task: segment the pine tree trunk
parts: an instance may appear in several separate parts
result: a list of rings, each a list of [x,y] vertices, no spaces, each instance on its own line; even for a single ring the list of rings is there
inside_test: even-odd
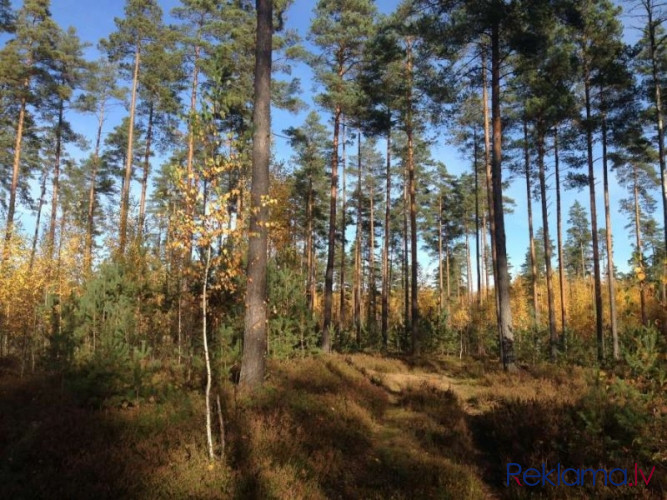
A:
[[[257,33],[254,90],[252,172],[249,241],[248,248],[247,287],[245,303],[246,308],[243,353],[239,384],[243,387],[253,388],[262,384],[265,371],[265,356],[267,344],[267,283],[266,279],[268,236],[267,224],[269,217],[268,205],[264,202],[269,193],[269,169],[271,136],[270,106],[271,102],[272,38],[273,0],[257,0]]]
[[[642,242],[640,218],[639,193],[638,177],[637,172],[638,168],[635,163],[633,166],[633,190],[634,212],[634,216],[636,243],[637,261],[639,272],[639,276],[640,306],[642,325],[646,326],[647,323],[645,288],[645,277]]]
[[[308,182],[307,213],[307,237],[306,244],[307,260],[306,264],[307,268],[307,299],[308,311],[312,316],[314,309],[314,292],[315,280],[313,272],[313,257],[314,249],[313,226],[313,188],[312,177],[309,173]]]
[[[62,149],[62,140],[63,122],[64,104],[62,99],[59,104],[58,120],[56,128],[56,136],[55,153],[54,170],[52,183],[51,210],[49,230],[47,242],[47,253],[49,261],[53,260],[53,255],[55,239],[55,235],[57,222],[58,200],[59,191],[60,169]]]
[[[15,141],[11,187],[10,192],[10,198],[7,211],[5,238],[3,252],[3,263],[9,259],[11,251],[11,241],[13,233],[13,226],[19,175],[20,171],[21,150],[26,110],[26,99],[24,96],[21,101]],[[29,82],[27,78],[23,86],[27,89]]]
[[[369,296],[368,307],[368,325],[371,332],[375,333],[376,318],[377,314],[376,301],[376,292],[375,259],[375,237],[374,202],[375,190],[373,172],[370,173],[369,180],[369,264],[369,287],[368,292]]]
[[[194,55],[192,81],[190,100],[190,114],[188,126],[188,149],[186,165],[187,178],[186,183],[187,187],[186,202],[186,214],[189,219],[192,215],[194,202],[191,191],[192,189],[193,169],[195,145],[197,100],[199,70],[200,46],[196,45],[194,49]],[[186,242],[185,257],[187,263],[191,258],[192,234],[188,234]],[[240,213],[237,212],[237,218]]]
[[[45,201],[46,189],[46,185],[48,174],[48,169],[44,168],[40,184],[40,194],[35,225],[35,229],[32,242],[30,262],[29,265],[29,270],[32,271],[38,242],[42,211]]]
[[[443,225],[442,216],[442,194],[439,197],[438,227],[438,259],[439,281],[439,295],[438,308],[439,316],[441,318],[444,307],[444,282],[443,259],[443,240],[442,229]]]
[[[390,235],[391,195],[391,127],[387,132],[386,171],[385,213],[384,237],[383,242],[382,267],[382,306],[381,331],[383,346],[386,350],[388,343],[389,287],[390,287],[389,274],[389,253]]]
[[[446,284],[447,300],[446,304],[447,320],[447,326],[448,328],[451,320],[451,282],[450,259],[450,252],[449,245],[446,240],[446,237],[443,237],[443,242],[445,246],[445,266]]]
[[[358,130],[358,153],[357,157],[358,163],[357,167],[358,172],[357,187],[357,215],[356,228],[354,261],[354,322],[356,334],[357,347],[361,347],[361,255],[362,233],[361,229],[362,219],[362,205],[361,201],[362,189],[361,190],[362,174],[361,145],[361,132]]]
[[[477,288],[477,303],[481,308],[482,300],[482,283],[480,237],[480,217],[479,194],[479,183],[478,160],[478,153],[477,134],[475,128],[474,135],[474,166],[475,198],[475,233],[476,255]]]
[[[554,148],[555,170],[556,198],[557,235],[559,270],[559,285],[560,297],[561,319],[561,348],[566,349],[566,327],[567,319],[566,314],[567,308],[565,294],[565,275],[563,250],[562,227],[561,195],[560,174],[558,139],[558,129],[554,129]]]
[[[94,152],[88,200],[88,207],[87,224],[84,263],[84,274],[89,277],[92,266],[92,252],[94,232],[94,217],[96,197],[96,191],[97,173],[99,168],[100,158],[99,154],[101,145],[102,130],[104,122],[105,112],[105,103],[102,102],[100,108],[98,119],[98,125]]]
[[[656,28],[662,21],[653,19],[654,12],[653,7],[647,2],[645,5],[647,10],[649,39],[649,56],[651,60],[651,67],[654,90],[654,98],[656,127],[658,139],[658,146],[661,183],[662,188],[661,190],[663,205],[663,223],[665,247],[667,252],[667,179],[665,153],[663,114],[661,90],[661,81],[659,77],[656,32]]]
[[[514,370],[514,339],[512,325],[512,315],[510,305],[510,283],[507,258],[502,191],[502,129],[500,109],[500,67],[501,63],[500,50],[500,26],[496,23],[492,28],[491,42],[492,48],[492,112],[493,134],[492,179],[496,252],[497,281],[496,285],[499,309],[502,362],[505,370]]]
[[[151,102],[149,106],[149,112],[146,136],[145,150],[143,166],[143,173],[142,178],[139,217],[139,222],[137,232],[137,241],[142,241],[145,228],[145,218],[148,180],[150,171],[150,160],[154,112],[153,103]]]
[[[594,290],[596,319],[597,355],[599,361],[603,361],[605,356],[604,351],[603,320],[602,297],[600,271],[600,261],[598,239],[597,214],[596,205],[595,182],[593,148],[593,137],[590,88],[590,79],[588,67],[584,66],[584,80],[586,123],[586,132],[588,176],[590,199],[591,228],[592,238]]]
[[[124,179],[121,197],[120,225],[119,232],[119,247],[118,251],[120,255],[124,255],[127,238],[127,231],[129,207],[130,187],[133,163],[134,129],[139,71],[140,63],[140,44],[137,42],[135,53],[130,111],[128,134],[128,140]]]
[[[416,188],[413,137],[413,98],[412,91],[413,80],[412,39],[407,39],[407,62],[406,66],[408,83],[407,88],[406,132],[407,138],[407,161],[409,181],[409,190],[411,253],[411,327],[412,349],[413,354],[417,355],[421,354],[421,336],[419,328],[418,285],[418,246],[417,223]]]
[[[489,296],[490,279],[488,262],[487,231],[487,227],[486,210],[482,214],[482,225],[481,229],[482,235],[482,258],[484,274],[484,285],[483,285],[485,297],[484,300],[488,302]]]
[[[472,272],[471,255],[469,237],[468,218],[468,214],[464,212],[464,231],[466,266],[466,297],[468,304],[472,304],[473,285],[472,280]]]
[[[331,352],[331,341],[329,332],[332,322],[334,268],[335,256],[336,217],[337,201],[338,179],[338,157],[339,137],[341,118],[341,108],[337,105],[334,115],[333,148],[332,159],[330,198],[330,208],[328,238],[328,243],[327,262],[325,276],[323,315],[322,338],[321,346],[324,352]]]
[[[492,167],[491,154],[492,150],[491,143],[491,138],[488,87],[487,70],[486,46],[484,43],[481,48],[481,62],[482,92],[483,108],[484,130],[487,200],[489,217],[489,223],[491,246],[492,269],[494,288],[495,307],[498,330],[500,354],[502,360],[503,356],[502,350],[503,346],[502,340],[503,336],[501,326],[500,307],[498,289],[498,276],[496,240],[494,193]]]
[[[526,187],[529,239],[531,274],[531,284],[533,299],[533,312],[534,328],[538,328],[540,318],[539,313],[537,274],[535,240],[533,226],[532,199],[530,160],[528,145],[528,129],[525,119],[523,123],[524,141],[524,159]]]
[[[618,360],[620,356],[617,326],[617,317],[615,295],[615,283],[613,253],[612,230],[609,192],[608,169],[607,146],[607,128],[606,117],[603,115],[602,124],[602,146],[604,203],[605,209],[606,237],[607,261],[608,286],[609,292],[610,318],[612,338],[612,347],[614,360]]]
[[[404,313],[404,326],[406,336],[410,334],[411,329],[410,304],[410,292],[409,269],[409,248],[408,243],[409,239],[408,226],[409,194],[407,165],[404,170],[403,208],[403,269]]]
[[[545,133],[541,125],[538,123],[537,132],[538,162],[541,200],[542,210],[543,238],[547,288],[547,297],[550,340],[550,355],[551,361],[555,361],[557,356],[558,338],[556,327],[553,281],[553,275],[551,263],[552,260],[549,227],[547,200],[545,166],[544,162],[545,152]]]
[[[347,162],[346,149],[346,126],[343,116],[342,131],[343,140],[342,143],[342,190],[341,194],[342,198],[341,203],[341,246],[340,269],[340,284],[339,323],[341,332],[345,329],[346,317],[345,288],[346,283],[345,278],[346,254],[346,232],[347,224],[346,217],[347,213],[346,206],[347,202],[346,179]]]

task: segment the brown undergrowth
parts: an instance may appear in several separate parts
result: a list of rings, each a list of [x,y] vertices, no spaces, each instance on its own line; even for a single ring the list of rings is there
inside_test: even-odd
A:
[[[21,381],[7,369],[0,376],[0,479],[2,498],[200,498],[315,499],[322,498],[399,499],[403,498],[464,499],[505,498],[663,498],[666,489],[667,431],[664,398],[642,393],[640,389],[609,374],[548,365],[534,367],[509,375],[480,361],[445,358],[384,358],[361,354],[323,356],[269,364],[268,378],[263,388],[251,397],[236,395],[230,383],[223,386],[223,402],[227,439],[226,459],[211,465],[207,462],[203,430],[203,400],[200,388],[173,382],[174,390],[159,392],[151,400],[94,409],[83,404],[61,379],[40,377]],[[628,467],[636,461],[645,467],[657,466],[649,487],[620,488],[506,487],[505,472],[508,461],[531,467],[560,463],[568,467]]]

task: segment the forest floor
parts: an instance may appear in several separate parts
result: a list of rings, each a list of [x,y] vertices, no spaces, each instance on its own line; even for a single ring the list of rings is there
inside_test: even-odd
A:
[[[266,386],[251,399],[237,395],[230,382],[221,386],[226,458],[211,465],[207,459],[203,426],[204,405],[201,389],[182,382],[166,368],[155,377],[156,395],[138,401],[118,400],[112,405],[92,406],[78,397],[64,377],[31,376],[20,379],[10,363],[0,364],[0,497],[16,499],[137,498],[367,498],[371,499],[430,498],[475,499],[494,498],[664,498],[667,491],[667,431],[665,398],[647,409],[650,443],[643,443],[655,459],[646,463],[644,450],[634,455],[632,447],[647,436],[609,429],[609,411],[625,415],[627,425],[633,424],[628,395],[620,407],[610,407],[613,397],[602,395],[596,407],[589,404],[594,379],[607,376],[587,369],[549,365],[522,369],[516,374],[505,374],[494,364],[445,357],[414,359],[357,354],[324,356],[286,362],[270,362]],[[645,469],[657,466],[649,486],[619,487],[505,486],[506,463],[512,462],[528,467],[581,465],[628,468],[636,462]],[[601,422],[600,436],[591,435],[596,417]],[[214,434],[219,444],[218,416],[214,415]],[[612,443],[604,439],[607,432],[619,434]],[[600,383],[609,388],[609,377]]]

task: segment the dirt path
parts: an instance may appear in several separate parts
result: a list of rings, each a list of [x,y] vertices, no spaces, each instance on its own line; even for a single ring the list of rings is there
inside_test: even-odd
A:
[[[478,415],[484,412],[492,401],[491,388],[480,385],[479,381],[467,378],[457,378],[445,373],[431,373],[419,371],[411,371],[407,365],[401,363],[403,371],[382,371],[362,366],[357,358],[348,358],[347,362],[361,372],[373,383],[383,388],[389,393],[391,402],[396,404],[401,396],[407,390],[427,386],[442,391],[451,391],[456,395],[466,413],[470,415]],[[479,404],[485,402],[484,406]]]
[[[370,382],[386,391],[391,406],[384,414],[375,433],[374,439],[376,448],[388,447],[403,453],[431,456],[435,466],[446,476],[458,468],[461,477],[472,475],[476,478],[468,498],[493,499],[499,498],[492,486],[486,483],[484,470],[487,466],[483,454],[475,445],[472,433],[466,424],[472,416],[480,414],[483,410],[475,402],[485,397],[486,388],[475,385],[473,380],[455,377],[448,374],[413,371],[407,365],[400,363],[393,372],[369,368],[361,357],[348,357],[345,361],[367,378]],[[457,477],[448,477],[444,481],[457,481]]]

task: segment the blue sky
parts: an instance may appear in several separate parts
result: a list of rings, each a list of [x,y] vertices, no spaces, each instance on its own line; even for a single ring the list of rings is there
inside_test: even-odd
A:
[[[82,39],[92,44],[87,53],[93,59],[97,53],[95,46],[100,38],[106,37],[115,30],[114,17],[122,16],[124,4],[122,0],[98,0],[94,2],[83,2],[79,0],[52,0],[52,15],[62,27],[74,26]],[[525,186],[521,179],[513,183],[507,194],[516,200],[515,213],[506,215],[508,250],[515,273],[523,261],[528,243],[528,234],[526,214]],[[620,199],[626,196],[624,190],[618,186],[612,174],[610,190],[611,205],[613,209],[612,223],[615,236],[615,260],[619,270],[626,271],[631,252],[632,235],[625,230],[626,217],[617,213]],[[457,174],[470,169],[470,160],[455,149],[447,145],[447,137],[440,133],[433,149],[433,156],[447,165],[450,171]],[[308,31],[314,0],[295,0],[287,15],[287,26],[298,31],[304,38]],[[296,64],[293,75],[301,79],[304,99],[313,107],[312,96],[317,92],[310,69],[305,64]],[[296,115],[274,109],[273,126],[275,132],[280,133],[289,126],[301,124],[309,110]],[[75,130],[91,137],[95,127],[95,117],[73,115],[69,116]],[[567,210],[576,199],[588,208],[588,191],[564,191],[563,202],[564,221],[567,219]],[[603,206],[600,163],[599,157],[596,164],[598,187],[598,225],[604,228]],[[291,153],[283,138],[276,137],[275,154],[278,159],[288,160]],[[549,179],[550,188],[549,193],[550,224],[555,240],[555,196],[553,188],[553,179]],[[111,130],[120,120],[125,112],[122,107],[118,107],[111,115],[105,127],[106,131]],[[380,0],[377,2],[380,12],[389,13],[398,5],[398,0]],[[178,0],[159,0],[165,14],[179,4]],[[533,201],[536,225],[540,226],[541,216],[539,202]],[[25,228],[32,225],[31,215],[20,210]],[[636,30],[626,26],[626,40],[636,40]],[[420,255],[420,260],[424,265],[427,258]],[[321,110],[317,110],[328,120],[328,116]],[[628,24],[637,22],[626,17]],[[17,6],[21,2],[14,0],[13,4]]]

